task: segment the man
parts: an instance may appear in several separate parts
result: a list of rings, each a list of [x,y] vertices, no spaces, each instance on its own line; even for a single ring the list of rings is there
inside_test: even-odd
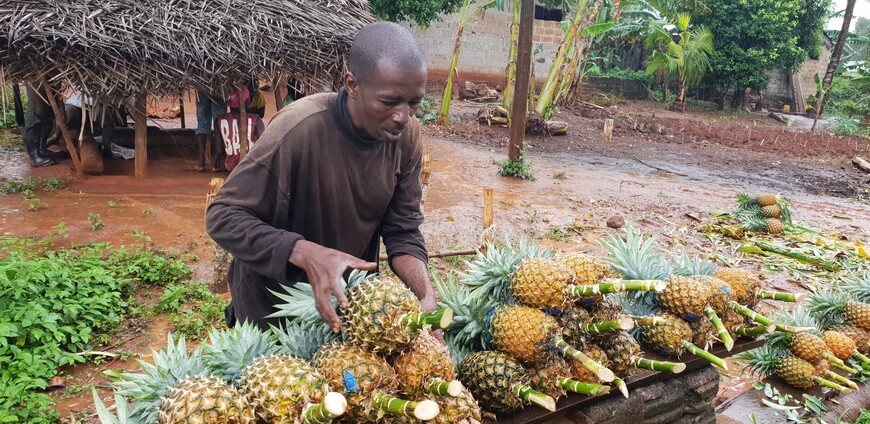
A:
[[[54,125],[55,116],[53,111],[46,99],[42,85],[39,83],[29,84],[25,85],[28,101],[24,124],[20,129],[30,159],[35,167],[41,167],[53,165],[57,162],[46,148],[48,138]]]
[[[424,310],[436,310],[436,297],[427,273],[427,255],[419,228],[423,218],[420,208],[421,193],[422,143],[415,113],[425,93],[427,70],[422,50],[407,30],[396,24],[382,22],[369,25],[357,33],[349,54],[348,69],[339,92],[310,95],[287,106],[273,119],[252,150],[233,171],[207,211],[206,228],[213,239],[235,257],[229,277],[232,300],[227,312],[228,325],[245,319],[264,327],[277,321],[264,318],[276,310],[272,307],[281,301],[268,290],[280,291],[279,283],[309,282],[314,290],[317,311],[334,332],[340,331],[340,321],[329,300],[334,295],[343,307],[347,301],[339,280],[350,269],[376,270],[380,240],[384,241],[392,270],[420,299]]]
[[[196,95],[196,107],[197,127],[195,131],[198,147],[198,162],[194,169],[198,172],[205,172],[207,143],[210,143],[212,150],[212,172],[222,171],[223,167],[220,163],[220,157],[222,150],[222,143],[220,143],[218,135],[211,132],[216,128],[217,115],[226,113],[227,107],[223,97],[218,95],[197,90]]]

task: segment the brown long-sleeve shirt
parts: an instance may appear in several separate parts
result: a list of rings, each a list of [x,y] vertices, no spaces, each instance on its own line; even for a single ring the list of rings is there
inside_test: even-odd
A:
[[[303,98],[286,107],[275,117],[247,156],[231,174],[207,211],[206,224],[209,235],[236,258],[230,270],[231,308],[237,321],[247,320],[262,325],[277,322],[264,318],[275,311],[273,305],[281,302],[268,289],[280,291],[279,283],[285,285],[307,280],[304,271],[287,262],[296,242],[303,239],[373,262],[377,262],[380,237],[384,240],[388,256],[411,255],[427,262],[427,254],[419,227],[423,219],[420,207],[421,194],[422,145],[418,121],[412,119],[398,143],[382,143],[361,138],[353,128],[346,107],[347,96],[343,89],[340,93],[318,94]]]

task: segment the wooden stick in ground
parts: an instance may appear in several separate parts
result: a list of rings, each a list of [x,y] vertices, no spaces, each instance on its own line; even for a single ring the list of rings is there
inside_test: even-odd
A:
[[[135,154],[134,158],[135,174],[136,178],[145,178],[147,175],[147,126],[146,103],[146,98],[145,94],[138,94],[136,98],[134,114],[135,136]]]
[[[62,134],[69,154],[71,158],[78,177],[83,179],[84,171],[79,156],[78,152],[73,144],[72,137],[66,125],[66,119],[64,114],[64,110],[59,107],[53,90],[43,75],[40,80],[45,95],[54,113],[55,118],[55,122]]]
[[[493,193],[492,188],[485,188],[483,193],[484,193],[483,223],[483,229],[486,230],[492,226],[494,221],[493,206]]]
[[[249,150],[248,141],[248,126],[245,102],[243,94],[245,87],[244,82],[237,87],[237,92],[239,104],[239,118],[240,156],[239,161],[243,160]]]
[[[184,98],[183,94],[179,97],[180,119],[180,124],[182,129],[186,128],[185,112],[184,103]]]

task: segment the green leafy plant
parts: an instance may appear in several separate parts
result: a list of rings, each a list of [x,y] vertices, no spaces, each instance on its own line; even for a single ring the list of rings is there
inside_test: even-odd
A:
[[[100,230],[104,228],[104,224],[101,218],[101,215],[97,213],[89,213],[88,218],[90,222],[91,229],[95,231]]]
[[[434,104],[435,100],[433,96],[425,95],[422,100],[418,111],[417,116],[420,121],[421,125],[427,125],[432,123],[436,121],[437,117],[437,113],[434,109]]]
[[[170,314],[169,320],[177,334],[182,334],[189,340],[198,340],[207,336],[208,332],[212,327],[219,326],[224,317],[224,310],[229,303],[219,295],[212,293],[207,282],[203,280],[197,280],[173,284],[167,286],[158,304],[154,306],[154,311]]]
[[[494,164],[499,167],[499,175],[512,177],[531,181],[536,180],[532,172],[530,162],[525,160],[524,156],[520,156],[520,158],[515,161],[508,159],[502,162],[494,161]]]
[[[39,191],[48,192],[67,188],[69,180],[57,177],[45,178],[32,176],[24,179],[11,179],[0,185],[0,195],[33,193]]]

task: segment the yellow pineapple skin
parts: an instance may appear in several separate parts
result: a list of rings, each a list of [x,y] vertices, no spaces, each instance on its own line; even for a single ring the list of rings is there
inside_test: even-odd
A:
[[[704,310],[708,305],[712,293],[707,286],[693,278],[678,276],[671,276],[666,279],[667,287],[664,291],[657,293],[657,298],[660,304],[665,307],[668,311],[688,321],[694,321],[704,316]]]
[[[217,422],[231,424],[252,424],[256,422],[256,417],[253,409],[245,397],[237,390],[219,378],[203,376],[185,377],[172,386],[168,387],[158,410],[158,424],[170,424],[186,422]]]
[[[781,210],[778,205],[773,204],[775,205],[765,206],[761,208],[761,213],[762,217],[767,218],[781,218]]]
[[[362,282],[348,290],[348,305],[343,312],[343,320],[345,324],[343,331],[348,341],[362,346],[376,353],[389,354],[396,353],[411,343],[416,336],[415,332],[407,331],[401,320],[407,313],[421,313],[421,305],[415,295],[400,281],[388,278],[380,278]]]
[[[287,355],[267,355],[254,360],[244,368],[236,383],[241,393],[245,396],[256,411],[259,418],[269,422],[276,422],[300,416],[305,404],[309,402],[314,403],[321,402],[329,391],[329,387],[325,379],[311,366],[303,360]]]
[[[654,351],[659,354],[671,357],[680,357],[684,351],[683,341],[691,341],[693,337],[693,333],[691,328],[688,323],[672,313],[666,312],[662,312],[655,315],[665,320],[665,324],[646,327],[643,330],[643,342]]]
[[[535,389],[552,397],[557,400],[562,397],[567,393],[562,387],[558,385],[558,379],[572,376],[572,371],[564,359],[557,357],[553,357],[544,363],[529,368],[528,371],[530,378],[530,386]]]
[[[398,377],[399,390],[414,400],[420,400],[427,394],[424,385],[436,377],[448,382],[456,379],[456,374],[453,362],[447,346],[436,339],[428,331],[422,331],[409,347],[394,359],[392,365]]]
[[[558,328],[558,324],[555,319],[539,310],[525,306],[505,306],[497,308],[490,319],[490,331],[493,346],[498,350],[505,353],[527,365],[535,365],[545,361],[547,348]]]
[[[567,286],[573,283],[574,275],[568,267],[555,260],[542,258],[531,258],[521,262],[516,268],[510,279],[509,288],[519,302],[530,307],[547,310],[552,309],[560,309],[566,301],[566,297],[564,291]]]
[[[848,302],[843,312],[844,318],[850,323],[858,327],[866,330],[870,330],[870,304],[858,302]]]
[[[793,334],[789,344],[789,348],[795,356],[814,364],[824,359],[824,354],[830,352],[825,342],[822,338],[807,332]]]
[[[784,229],[784,225],[780,219],[776,218],[769,217],[764,219],[767,225],[766,229],[768,233],[773,234],[780,234]]]
[[[349,422],[359,422],[364,423],[377,422],[377,411],[371,408],[371,397],[377,390],[393,394],[397,389],[397,377],[392,367],[381,357],[359,346],[346,342],[333,342],[323,346],[312,356],[312,364],[321,374],[332,389],[346,396],[348,403],[348,410],[343,419]],[[348,393],[343,382],[345,371],[353,375],[359,390],[357,393]]]
[[[768,193],[763,194],[756,197],[756,202],[760,207],[772,206],[777,205],[777,198],[775,195]]]
[[[570,269],[575,274],[574,284],[581,285],[593,285],[598,283],[605,279],[616,278],[616,274],[605,261],[590,255],[581,253],[569,253],[556,256],[555,259]],[[584,306],[594,304],[602,298],[602,294],[596,296],[591,296],[581,299],[581,302]]]
[[[463,387],[461,394],[457,397],[445,396],[440,396],[431,398],[440,406],[440,412],[434,419],[426,422],[432,424],[453,424],[460,423],[464,421],[471,422],[482,422],[482,411],[476,400],[468,389]]]
[[[621,366],[611,361],[609,355],[600,347],[596,344],[590,343],[586,343],[581,349],[585,354],[595,361],[609,369],[621,377],[625,375],[616,370]],[[579,361],[572,359],[567,359],[567,363],[571,369],[571,378],[579,381],[596,384],[601,383],[600,379],[593,373],[583,366]]]
[[[828,378],[826,372],[831,368],[830,362],[826,360],[821,360],[814,364],[814,371],[813,375],[824,378]]]
[[[810,388],[814,383],[813,378],[815,371],[814,365],[798,357],[789,355],[780,359],[776,366],[776,375],[793,387],[804,389]]]
[[[829,330],[823,333],[822,337],[825,343],[835,357],[845,361],[849,359],[854,353],[856,349],[856,345],[854,341],[845,334]]]
[[[632,356],[642,356],[641,346],[631,335],[626,332],[617,332],[602,339],[599,343],[610,365],[608,368],[621,377],[627,377],[634,369],[630,361]]]
[[[870,333],[866,330],[853,325],[840,325],[831,327],[831,330],[843,333],[856,342],[856,350],[861,353],[866,355],[866,354],[870,353]]]
[[[690,277],[700,283],[706,286],[710,292],[710,296],[708,300],[710,307],[717,313],[721,320],[726,312],[732,310],[729,306],[729,302],[731,299],[731,290],[727,283],[717,277],[704,275]]]
[[[720,268],[714,273],[714,277],[719,278],[727,284],[731,293],[731,299],[742,305],[752,308],[758,303],[757,291],[761,286],[761,280],[753,273],[747,270],[736,268]]]

